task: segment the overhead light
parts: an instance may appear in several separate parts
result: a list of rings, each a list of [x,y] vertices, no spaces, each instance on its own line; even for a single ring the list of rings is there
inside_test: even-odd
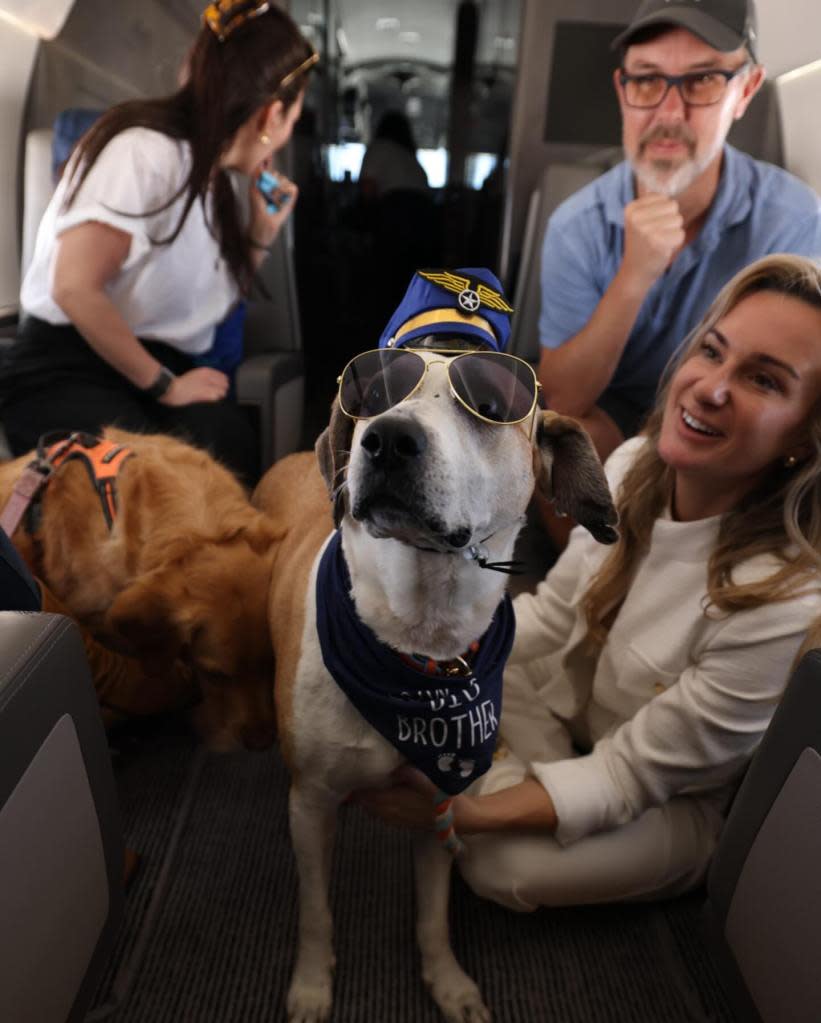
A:
[[[497,35],[494,39],[494,46],[500,49],[507,50],[513,49],[515,45],[514,37]]]
[[[418,43],[421,37],[418,31],[401,31],[399,34],[399,39],[403,42],[410,45]]]
[[[323,12],[309,11],[306,16],[308,23],[317,26],[323,26],[325,23],[325,18]]]
[[[400,19],[393,17],[381,17],[376,20],[376,31],[398,31],[400,28]]]
[[[336,35],[336,39],[339,52],[343,57],[347,56],[350,50],[346,34],[343,28],[341,26],[337,28]]]

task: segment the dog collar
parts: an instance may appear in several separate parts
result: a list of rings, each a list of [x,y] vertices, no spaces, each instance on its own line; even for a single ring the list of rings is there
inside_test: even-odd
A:
[[[479,649],[480,644],[474,641],[464,655],[444,661],[438,661],[418,653],[406,654],[399,651],[399,656],[405,664],[419,672],[429,676],[443,677],[451,679],[469,677],[472,673],[472,661]]]
[[[317,629],[324,666],[360,713],[398,752],[426,775],[444,793],[455,796],[490,768],[501,714],[502,673],[513,642],[515,622],[511,599],[505,594],[479,644],[468,675],[450,679],[445,675],[426,676],[404,662],[399,652],[383,643],[358,616],[351,594],[351,581],[341,544],[341,534],[338,530],[328,543],[319,563],[316,585]]]

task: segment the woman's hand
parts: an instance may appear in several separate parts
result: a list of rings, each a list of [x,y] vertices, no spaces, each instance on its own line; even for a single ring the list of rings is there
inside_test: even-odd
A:
[[[535,778],[527,777],[522,782],[488,795],[472,796],[465,793],[452,797],[455,833],[467,835],[483,832],[520,831],[553,833],[558,823],[551,796]],[[360,790],[353,793],[349,801],[363,806],[368,812],[393,826],[432,831],[434,824],[434,803],[435,787],[422,773],[408,765],[404,765],[392,774],[393,783],[389,788]]]
[[[386,788],[358,790],[352,794],[350,801],[361,805],[372,815],[378,817],[390,825],[417,830],[432,830],[434,826],[436,788],[424,774],[409,765],[403,765],[392,774],[393,784]],[[452,796],[452,807],[456,832],[464,834],[476,830],[478,799],[464,794]]]
[[[350,798],[350,802],[360,804],[372,815],[380,818],[390,825],[421,830],[432,830],[434,823],[434,786],[422,773],[404,764],[392,774],[392,783],[389,787],[381,789],[364,789],[355,791]]]
[[[298,187],[289,179],[279,171],[273,171],[269,159],[258,166],[250,183],[250,199],[251,215],[249,229],[249,236],[253,245],[258,248],[266,248],[273,243],[286,220],[291,216],[298,196]],[[277,179],[277,188],[272,197],[278,209],[272,213],[268,211],[268,201],[257,185],[257,180],[263,171],[271,172]]]
[[[228,377],[220,371],[209,367],[197,367],[175,377],[165,394],[159,399],[159,403],[167,406],[178,407],[200,402],[216,402],[224,399],[228,393],[229,383]]]

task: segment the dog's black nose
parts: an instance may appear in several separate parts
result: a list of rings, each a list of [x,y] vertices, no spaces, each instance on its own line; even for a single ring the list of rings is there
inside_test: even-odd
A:
[[[417,423],[410,420],[385,418],[374,422],[369,426],[362,437],[361,444],[373,463],[383,469],[389,469],[395,466],[406,464],[407,460],[419,457],[427,448],[427,438],[424,429]]]

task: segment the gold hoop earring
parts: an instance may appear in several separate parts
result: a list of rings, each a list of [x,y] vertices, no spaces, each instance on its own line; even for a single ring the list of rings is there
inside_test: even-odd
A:
[[[270,137],[265,133],[261,133],[258,137],[258,141],[263,145],[269,145],[271,141]]]
[[[784,460],[783,464],[786,469],[793,469],[797,465],[798,461],[797,457],[794,455],[788,455]]]

